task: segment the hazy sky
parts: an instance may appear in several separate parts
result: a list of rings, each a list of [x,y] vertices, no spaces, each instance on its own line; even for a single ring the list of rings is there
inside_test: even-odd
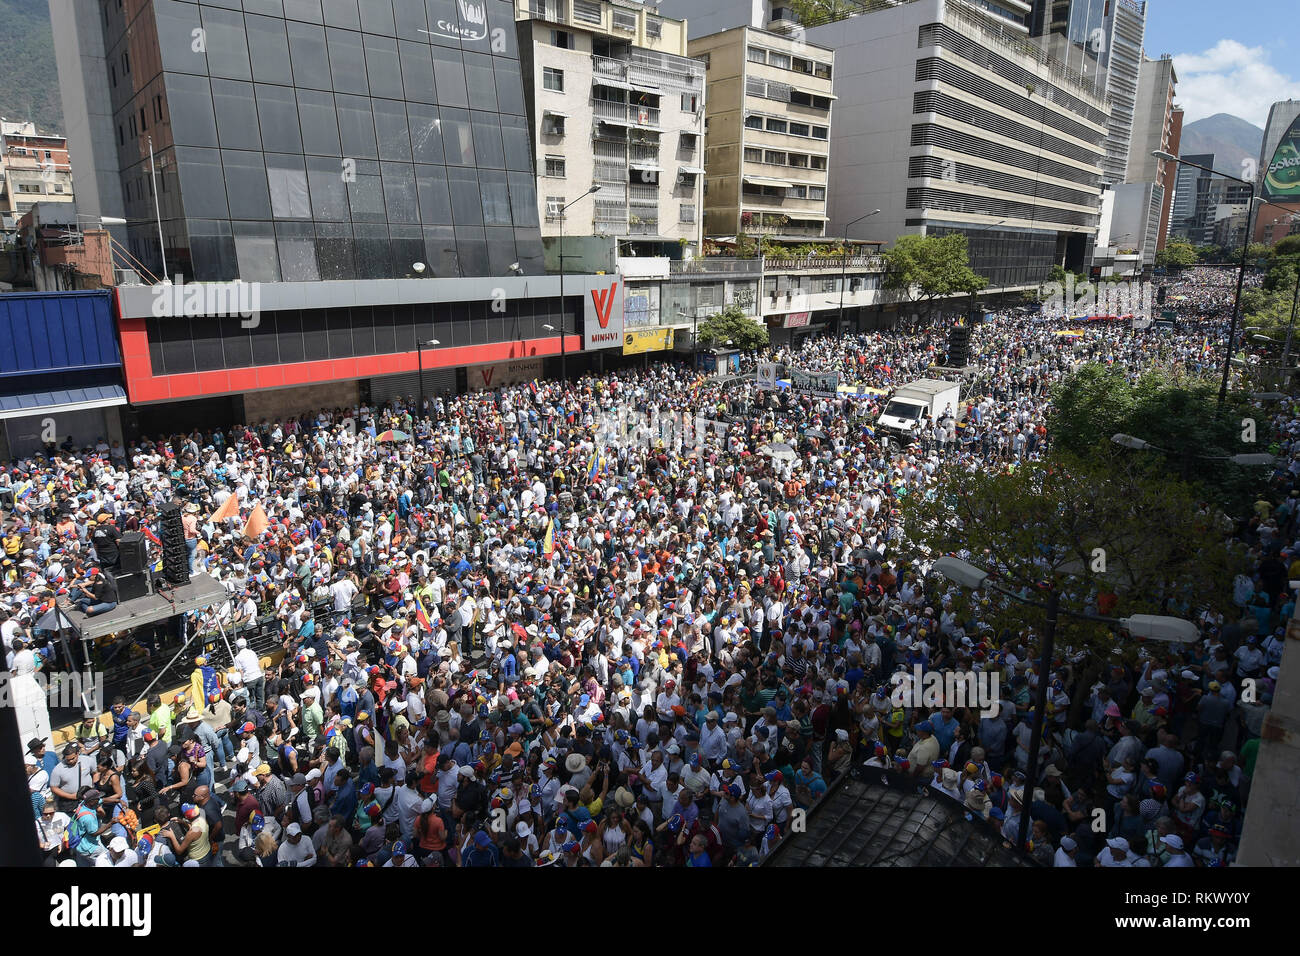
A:
[[[1146,55],[1151,58],[1172,53],[1178,80],[1175,92],[1176,102],[1185,109],[1185,123],[1221,112],[1232,113],[1263,128],[1272,102],[1300,98],[1300,63],[1295,62],[1300,49],[1295,0],[1147,0]]]

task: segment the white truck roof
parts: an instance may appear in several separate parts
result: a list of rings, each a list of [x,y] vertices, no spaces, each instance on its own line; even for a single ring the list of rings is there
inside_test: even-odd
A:
[[[900,386],[895,393],[902,393],[906,392],[930,395],[938,394],[956,387],[960,387],[960,383],[931,379],[920,379]]]

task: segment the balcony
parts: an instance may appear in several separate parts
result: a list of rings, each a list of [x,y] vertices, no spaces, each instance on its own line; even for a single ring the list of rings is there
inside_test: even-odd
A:
[[[686,260],[670,260],[669,265],[669,275],[757,275],[761,273],[763,266],[762,258],[743,258],[705,257]]]
[[[658,235],[659,223],[657,216],[650,218],[643,216],[631,215],[628,220],[628,235]]]
[[[626,125],[656,128],[660,126],[660,112],[658,108],[598,99],[593,101],[593,113],[596,118]]]
[[[871,255],[865,256],[855,255],[850,257],[828,256],[819,256],[799,258],[777,258],[769,257],[764,260],[764,269],[768,272],[818,272],[839,273],[846,270],[853,272],[884,272],[884,261],[882,257]]]

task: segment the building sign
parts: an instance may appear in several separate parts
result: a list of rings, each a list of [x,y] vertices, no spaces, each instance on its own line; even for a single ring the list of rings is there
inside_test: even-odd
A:
[[[584,350],[615,348],[623,345],[624,325],[624,294],[623,281],[620,276],[594,276],[584,298]]]
[[[791,313],[786,316],[783,323],[783,327],[788,329],[802,327],[809,325],[810,319],[810,312],[805,311],[801,312]]]
[[[470,391],[482,391],[504,386],[520,384],[542,378],[544,361],[540,358],[529,358],[515,361],[495,363],[467,368],[467,385]]]
[[[791,390],[819,397],[834,397],[838,394],[839,376],[839,371],[821,372],[806,372],[796,369],[790,369]]]
[[[1265,199],[1272,201],[1300,201],[1300,116],[1296,116],[1281,138],[1264,173],[1263,190]]]
[[[473,2],[469,0],[456,0],[455,7],[456,16],[440,18],[433,21],[434,29],[418,31],[434,36],[456,40],[478,41],[487,38],[486,11],[486,1]]]
[[[666,328],[643,329],[625,332],[623,343],[623,354],[628,355],[645,353],[654,351],[671,350],[673,346],[674,330],[670,327]]]

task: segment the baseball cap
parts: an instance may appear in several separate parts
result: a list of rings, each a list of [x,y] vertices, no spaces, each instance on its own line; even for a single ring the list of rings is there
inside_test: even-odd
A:
[[[291,823],[285,831],[287,836],[291,837],[301,835],[303,831],[298,823]]]

